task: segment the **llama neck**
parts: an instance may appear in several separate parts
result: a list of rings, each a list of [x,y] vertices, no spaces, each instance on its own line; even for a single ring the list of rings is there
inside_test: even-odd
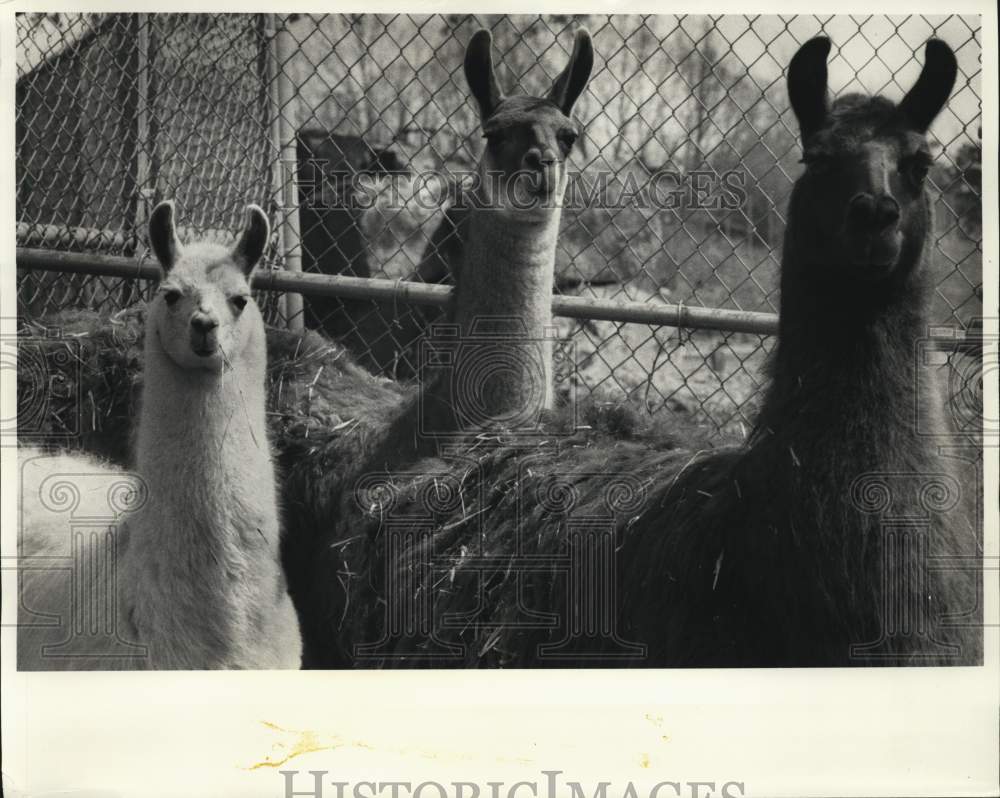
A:
[[[502,418],[512,411],[532,403],[538,404],[540,391],[542,407],[551,407],[553,397],[552,376],[552,321],[551,308],[556,246],[561,215],[559,208],[551,210],[543,219],[510,221],[488,208],[477,208],[471,211],[461,273],[456,290],[454,319],[463,340],[485,336],[496,341],[496,361],[504,364],[503,369],[496,369],[484,407],[492,418]],[[493,359],[488,346],[459,350],[456,369],[461,369],[463,356]],[[513,345],[519,347],[519,358],[502,357]]]
[[[812,451],[796,452],[796,459],[804,457],[827,463],[830,473],[836,473],[838,460],[856,471],[864,464],[874,470],[892,465],[907,467],[927,448],[917,431],[942,427],[942,408],[917,361],[919,339],[927,334],[928,285],[917,269],[891,283],[841,293],[832,285],[817,291],[815,281],[816,267],[798,269],[787,261],[795,253],[788,253],[783,268],[782,294],[783,300],[778,346],[771,367],[772,381],[759,416],[756,435],[759,440],[774,434],[783,444],[810,446]],[[826,273],[837,274],[831,265]]]
[[[890,563],[887,533],[894,517],[919,526],[932,522],[944,534],[948,534],[945,522],[932,519],[925,491],[943,471],[950,477],[952,465],[939,457],[933,432],[944,428],[942,403],[931,373],[919,363],[918,341],[926,334],[927,283],[917,273],[881,289],[854,285],[859,294],[852,298],[806,284],[814,270],[806,269],[802,284],[795,284],[796,270],[786,257],[782,285],[782,315],[778,345],[772,365],[772,379],[750,446],[733,475],[744,492],[762,502],[763,532],[786,536],[787,551],[801,554],[797,565],[814,580],[817,612],[839,607],[826,622],[851,631],[855,643],[870,639],[871,623],[883,607],[885,579],[901,579],[923,564],[920,547],[907,545]],[[947,596],[949,576],[930,573],[928,595]],[[874,494],[885,507],[866,506]]]
[[[261,463],[270,460],[265,419],[264,373],[260,365],[238,362],[221,374],[180,369],[157,347],[147,347],[137,457],[140,472],[151,488],[155,485],[173,499],[181,491],[192,490],[197,495],[199,485],[230,484],[235,476],[255,474]]]
[[[511,223],[485,207],[470,209],[454,300],[452,321],[458,326],[462,339],[485,338],[487,343],[458,349],[450,368],[434,374],[420,395],[403,404],[392,420],[369,442],[363,468],[394,469],[438,451],[439,433],[451,433],[480,427],[492,420],[502,424],[524,408],[551,408],[553,396],[552,375],[551,306],[556,244],[561,212],[556,208],[542,220]],[[470,395],[477,387],[452,378],[467,369],[489,380],[486,390]],[[518,349],[519,358],[506,357],[512,348]],[[521,417],[514,424],[527,423]]]
[[[555,255],[561,212],[557,207],[542,219],[513,221],[501,218],[498,213],[488,208],[474,208],[470,213],[460,281],[457,291],[455,322],[466,327],[478,317],[513,317],[522,321],[527,335],[541,334],[546,326],[551,324],[551,296],[554,277]]]
[[[147,344],[137,457],[139,472],[148,489],[148,503],[129,520],[128,565],[136,571],[132,582],[140,587],[131,604],[136,622],[153,644],[161,633],[164,640],[186,640],[185,655],[200,663],[238,661],[254,630],[264,622],[283,581],[279,565],[279,540],[274,477],[266,429],[263,363],[239,361],[219,376],[180,369],[155,345]],[[169,618],[163,618],[164,607],[169,608]]]

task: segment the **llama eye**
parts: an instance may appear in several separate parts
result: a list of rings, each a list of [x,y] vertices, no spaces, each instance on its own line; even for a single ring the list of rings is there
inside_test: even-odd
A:
[[[181,298],[181,292],[175,289],[169,289],[163,292],[164,299],[168,306],[172,306]]]
[[[238,295],[231,298],[231,302],[238,313],[244,310],[248,303],[248,297],[242,295]]]
[[[564,153],[567,153],[571,150],[578,138],[578,134],[573,131],[563,131],[558,134],[557,139]]]
[[[908,159],[900,164],[900,172],[906,176],[914,185],[919,186],[923,184],[930,170],[930,164],[929,159],[922,157]]]

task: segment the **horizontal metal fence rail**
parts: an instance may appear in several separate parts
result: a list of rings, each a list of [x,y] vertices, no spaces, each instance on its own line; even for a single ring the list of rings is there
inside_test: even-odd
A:
[[[778,331],[778,314],[712,309],[678,304],[655,306],[640,302],[626,302],[554,295],[552,305],[553,315],[565,318],[643,324],[692,330],[720,330],[765,336],[776,335]],[[286,293],[292,292],[310,296],[329,296],[347,299],[382,301],[446,309],[453,292],[452,287],[372,278],[311,274],[259,268],[253,275],[252,286],[255,290]],[[94,256],[26,248],[17,250],[18,267],[28,270],[102,276],[120,279],[138,279],[157,282],[162,274],[156,263],[114,256]],[[973,353],[982,347],[981,331],[939,326],[930,329],[928,337],[939,350]]]
[[[552,308],[554,315],[566,318],[599,320],[707,330],[721,330],[771,336],[777,332],[777,315],[773,314],[679,305],[651,306],[647,303],[618,301],[554,295]],[[309,296],[341,297],[345,299],[382,301],[441,308],[447,307],[453,290],[450,286],[433,285],[397,280],[303,273],[269,269],[255,271],[252,287],[257,290],[300,293]],[[17,266],[23,269],[155,281],[161,277],[160,267],[149,261],[143,262],[119,256],[89,256],[85,254],[52,252],[47,249],[17,249]]]

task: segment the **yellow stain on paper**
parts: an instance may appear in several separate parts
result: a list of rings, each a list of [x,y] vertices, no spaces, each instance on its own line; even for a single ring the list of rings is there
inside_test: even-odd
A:
[[[344,745],[344,741],[337,737],[322,737],[316,732],[309,730],[290,730],[266,721],[261,722],[267,728],[292,736],[288,742],[279,741],[272,745],[272,755],[268,755],[261,761],[250,766],[245,769],[252,770],[263,768],[276,768],[281,766],[296,757],[304,754],[335,749]],[[359,743],[354,744],[358,745],[365,746]]]
[[[301,755],[347,747],[374,750],[374,746],[359,740],[349,740],[336,735],[323,735],[311,730],[300,730],[288,729],[267,721],[261,721],[262,726],[290,737],[285,741],[279,741],[272,744],[272,752],[262,760],[244,768],[248,770],[281,767],[292,759]],[[404,748],[395,749],[387,748],[387,752],[415,755],[428,759],[471,760],[476,757],[467,753],[427,751]],[[525,757],[494,757],[497,762],[512,762],[522,764],[533,764],[533,760]]]

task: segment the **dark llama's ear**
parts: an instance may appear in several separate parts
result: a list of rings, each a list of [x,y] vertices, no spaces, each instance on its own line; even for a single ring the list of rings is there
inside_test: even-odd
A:
[[[787,78],[790,104],[799,124],[801,138],[803,142],[824,125],[828,109],[827,84],[827,60],[831,47],[831,41],[825,37],[816,37],[803,44],[793,57],[788,67]]]
[[[556,79],[548,95],[548,99],[554,102],[568,118],[571,114],[573,107],[587,85],[593,68],[594,56],[591,36],[586,29],[581,28],[576,31],[573,51],[568,64],[564,70]]]
[[[245,275],[249,276],[255,266],[262,256],[270,238],[270,228],[268,218],[262,209],[253,203],[246,207],[246,223],[243,232],[232,253],[233,260],[242,268]]]
[[[148,237],[150,248],[160,263],[165,274],[171,270],[181,255],[182,247],[176,234],[175,223],[175,207],[172,199],[160,203],[155,207],[151,214],[148,225]]]
[[[898,106],[898,110],[909,127],[915,131],[925,133],[934,119],[944,106],[950,95],[957,76],[957,63],[954,53],[946,43],[937,39],[932,39],[927,42],[925,49],[925,63],[917,81]]]
[[[470,89],[479,107],[481,120],[485,121],[492,115],[503,98],[495,73],[492,58],[492,35],[488,30],[480,29],[472,38],[467,48],[464,65],[465,76]]]

